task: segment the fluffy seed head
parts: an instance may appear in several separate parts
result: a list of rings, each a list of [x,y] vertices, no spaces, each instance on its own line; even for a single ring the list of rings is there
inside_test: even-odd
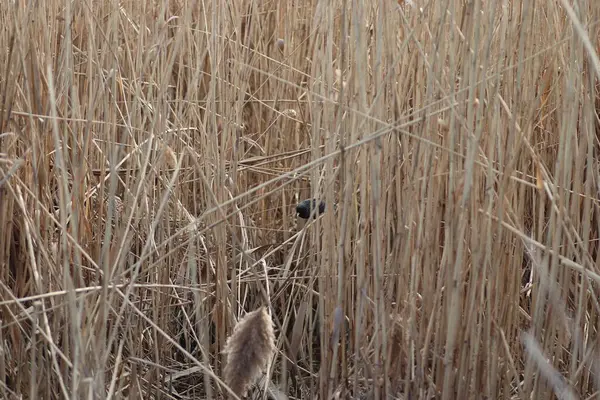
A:
[[[240,397],[244,397],[249,389],[259,379],[273,354],[275,350],[275,339],[272,321],[264,306],[256,310],[246,314],[236,325],[224,348],[224,352],[227,356],[227,361],[224,371],[224,382]]]

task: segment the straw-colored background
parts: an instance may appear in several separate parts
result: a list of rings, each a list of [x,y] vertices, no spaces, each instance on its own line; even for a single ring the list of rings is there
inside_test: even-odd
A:
[[[240,316],[267,304],[275,326],[277,350],[269,371],[271,388],[280,398],[433,399],[501,399],[592,398],[598,387],[599,272],[598,247],[600,173],[597,98],[600,3],[592,0],[522,1],[503,0],[325,1],[60,0],[1,2],[0,6],[0,398],[189,399],[222,398],[223,346]],[[326,200],[328,212],[307,226],[296,223],[295,204],[311,196]]]

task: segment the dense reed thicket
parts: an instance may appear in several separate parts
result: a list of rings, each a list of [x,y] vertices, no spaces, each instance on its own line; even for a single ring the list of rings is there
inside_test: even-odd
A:
[[[248,392],[248,398],[302,399],[587,399],[599,390],[600,207],[599,76],[600,3],[594,0],[520,1],[515,0],[221,1],[179,0],[7,1],[0,2],[0,397],[4,399],[201,399],[234,398],[260,377]],[[318,219],[297,219],[295,205],[313,197],[328,205]]]

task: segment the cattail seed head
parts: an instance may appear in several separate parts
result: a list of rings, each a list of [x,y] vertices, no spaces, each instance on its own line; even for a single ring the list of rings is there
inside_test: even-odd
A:
[[[253,386],[262,374],[275,350],[275,339],[272,321],[264,306],[256,310],[246,314],[236,325],[224,348],[224,352],[227,356],[227,361],[224,370],[224,382],[240,397],[244,397],[249,388]]]

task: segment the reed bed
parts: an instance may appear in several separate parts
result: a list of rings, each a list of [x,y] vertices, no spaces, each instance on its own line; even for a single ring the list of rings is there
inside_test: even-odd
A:
[[[210,399],[231,398],[316,399],[593,399],[600,389],[598,355],[600,296],[600,188],[599,95],[600,3],[592,0],[522,1],[513,0],[219,1],[170,0],[32,1],[7,0],[0,5],[0,399]],[[326,202],[325,212],[314,219],[297,218],[295,206],[308,198]]]

